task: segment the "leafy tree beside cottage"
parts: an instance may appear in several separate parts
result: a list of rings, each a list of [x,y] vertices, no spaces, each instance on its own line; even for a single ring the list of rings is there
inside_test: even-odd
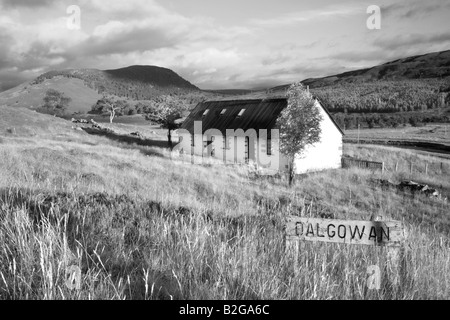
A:
[[[284,155],[288,160],[289,164],[289,186],[293,184],[295,173],[295,158],[303,156],[307,146],[312,145],[320,141],[322,115],[319,108],[316,105],[316,101],[310,93],[304,87],[301,83],[295,83],[290,86],[287,93],[288,105],[282,111],[277,119],[276,127],[280,130],[280,153]]]

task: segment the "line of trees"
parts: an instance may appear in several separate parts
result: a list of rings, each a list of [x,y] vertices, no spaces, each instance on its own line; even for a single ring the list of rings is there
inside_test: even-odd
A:
[[[355,129],[359,126],[367,128],[385,128],[390,127],[394,128],[407,125],[416,126],[423,126],[428,123],[439,122],[437,123],[450,122],[450,114],[432,114],[413,112],[407,113],[390,113],[360,114],[362,113],[346,114],[342,113],[334,114],[333,117],[338,124],[343,129]]]
[[[312,89],[311,92],[321,100],[331,112],[354,113],[389,113],[400,112],[423,111],[431,109],[443,108],[450,105],[450,78],[443,79],[428,79],[396,81],[379,81],[363,83],[343,83]]]

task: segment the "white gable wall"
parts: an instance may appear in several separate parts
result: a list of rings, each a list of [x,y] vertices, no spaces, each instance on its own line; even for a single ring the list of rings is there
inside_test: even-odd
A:
[[[320,108],[323,119],[321,123],[321,133],[320,142],[317,143],[311,146],[307,146],[304,153],[304,156],[297,155],[295,162],[295,173],[298,174],[304,173],[310,171],[317,171],[326,169],[341,168],[342,146],[342,134],[319,103],[316,100],[316,103]]]

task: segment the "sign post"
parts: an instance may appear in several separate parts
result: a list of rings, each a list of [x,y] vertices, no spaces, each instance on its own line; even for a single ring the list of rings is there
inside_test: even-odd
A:
[[[299,241],[325,242],[331,243],[352,244],[379,246],[387,248],[387,269],[391,276],[391,280],[394,285],[397,285],[399,279],[400,249],[404,242],[405,235],[402,223],[398,221],[380,221],[382,217],[378,217],[373,221],[360,221],[329,219],[310,218],[295,216],[288,216],[285,231],[288,251],[295,250],[295,263],[294,267],[297,268],[298,258],[298,245]],[[294,248],[289,242],[297,243]]]

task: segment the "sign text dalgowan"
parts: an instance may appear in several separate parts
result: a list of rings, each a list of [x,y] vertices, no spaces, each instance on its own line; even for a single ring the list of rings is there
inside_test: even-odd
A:
[[[287,240],[299,240],[355,244],[375,245],[384,246],[399,246],[403,239],[403,228],[400,221],[350,221],[330,219],[305,218],[294,216],[289,216],[286,228],[286,234]]]

